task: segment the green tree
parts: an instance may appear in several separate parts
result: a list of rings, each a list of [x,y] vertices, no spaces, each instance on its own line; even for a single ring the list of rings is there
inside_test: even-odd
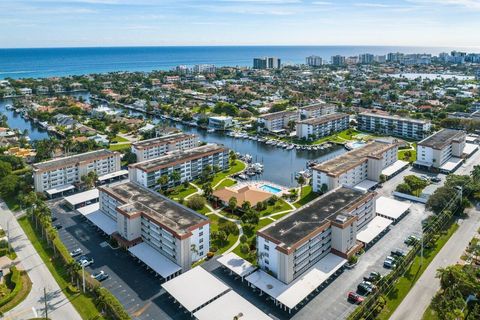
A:
[[[187,206],[193,210],[194,210],[198,211],[203,209],[205,207],[206,203],[206,202],[205,198],[199,195],[194,195],[188,199],[188,201]]]
[[[168,175],[162,175],[162,177],[161,175],[157,181],[157,183],[161,188],[165,188],[168,185],[169,181],[169,179]]]
[[[0,179],[5,178],[3,177],[7,176],[12,173],[12,166],[10,163],[2,161],[0,161]]]
[[[402,184],[397,185],[396,190],[398,192],[411,195],[412,194],[412,190],[409,184],[405,183],[400,183]]]
[[[174,183],[176,186],[178,183],[181,179],[181,175],[180,171],[176,170],[174,170],[171,174],[170,178]]]
[[[16,175],[12,174],[6,176],[0,180],[0,192],[2,196],[7,197],[12,196],[17,192],[20,180],[20,177]]]
[[[231,212],[234,212],[237,206],[237,199],[235,197],[231,197],[228,202],[228,207]]]
[[[300,186],[301,189],[303,186],[306,182],[306,181],[305,177],[301,174],[300,173],[296,179],[297,182]]]
[[[213,193],[213,189],[211,183],[207,183],[209,182],[206,183],[202,185],[202,190],[204,195],[207,199],[211,198]]]

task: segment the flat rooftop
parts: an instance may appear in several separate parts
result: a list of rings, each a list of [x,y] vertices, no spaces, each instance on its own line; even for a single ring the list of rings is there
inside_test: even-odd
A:
[[[280,111],[278,112],[277,112],[266,114],[260,116],[258,117],[264,119],[269,120],[279,118],[286,116],[297,115],[297,111]]]
[[[205,145],[185,150],[178,150],[170,152],[160,157],[148,160],[138,163],[130,165],[130,167],[137,168],[147,172],[154,171],[180,163],[193,160],[216,153],[223,152],[228,149],[220,145],[212,144]]]
[[[119,153],[105,149],[98,150],[79,154],[66,157],[58,158],[38,163],[33,164],[32,166],[34,170],[42,171],[46,171],[57,168],[61,168],[75,165],[84,162],[89,162],[96,159],[110,157],[118,154]]]
[[[440,150],[452,143],[458,141],[466,139],[466,133],[462,131],[458,130],[448,129],[443,129],[437,132],[426,138],[418,143],[418,145]]]
[[[350,151],[330,160],[315,166],[314,168],[315,170],[324,172],[332,176],[337,176],[359,165],[364,162],[369,158],[373,158],[380,159],[386,151],[396,146],[395,143],[382,142],[378,141],[373,141],[360,148]]]
[[[312,111],[321,109],[325,109],[336,108],[336,106],[332,104],[330,104],[323,102],[318,102],[320,103],[315,103],[301,107],[299,108],[302,110],[308,111]]]
[[[313,125],[317,125],[341,119],[346,117],[350,117],[346,114],[344,113],[336,113],[332,114],[326,115],[316,118],[312,118],[301,121],[296,122],[302,124]]]
[[[132,215],[141,212],[153,220],[170,229],[180,235],[189,233],[191,228],[206,222],[208,218],[201,215],[192,210],[177,203],[151,190],[142,187],[135,183],[129,181],[108,186],[100,186],[98,189],[107,193],[120,200],[125,204],[118,207],[122,211]]]
[[[372,193],[366,193],[353,189],[344,187],[340,187],[318,198],[305,206],[298,209],[279,220],[260,230],[257,234],[264,235],[269,239],[273,239],[277,242],[279,246],[287,250],[295,245],[311,233],[333,221],[340,215],[346,216],[348,218],[352,218],[345,212],[354,204],[374,194]]]
[[[140,141],[133,143],[132,142],[132,146],[137,149],[143,149],[148,148],[159,145],[169,144],[176,143],[176,142],[188,139],[194,138],[197,137],[193,134],[181,133],[176,133],[169,135]]]

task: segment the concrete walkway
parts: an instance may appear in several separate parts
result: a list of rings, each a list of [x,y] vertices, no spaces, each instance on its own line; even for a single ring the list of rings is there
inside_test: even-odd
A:
[[[431,301],[433,297],[440,288],[440,283],[439,279],[435,277],[437,269],[449,266],[457,263],[466,248],[480,226],[480,212],[477,210],[468,210],[469,218],[459,222],[460,225],[458,229],[440,251],[433,260],[393,314],[389,320],[401,320],[405,319],[420,320]]]
[[[55,320],[62,320],[66,319],[73,320],[81,320],[80,316],[66,297],[60,288],[20,226],[14,215],[8,208],[4,202],[0,202],[0,224],[4,230],[7,230],[7,223],[8,221],[11,244],[17,255],[16,263],[17,261],[22,269],[26,270],[32,282],[32,289],[27,298],[16,307],[10,311],[6,313],[2,319],[7,320],[18,320],[45,316],[44,288],[46,288],[48,303],[48,318]]]

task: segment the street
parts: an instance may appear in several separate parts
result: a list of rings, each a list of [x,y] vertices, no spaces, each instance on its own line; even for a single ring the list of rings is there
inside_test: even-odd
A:
[[[7,223],[9,224],[9,228],[11,245],[18,257],[16,261],[19,261],[20,268],[26,270],[32,282],[32,289],[26,299],[13,309],[5,314],[3,319],[8,320],[16,320],[41,317],[45,316],[45,309],[44,290],[46,288],[48,304],[48,317],[53,320],[81,320],[80,316],[61,290],[57,283],[18,223],[15,216],[8,208],[4,202],[0,202],[0,223],[3,229],[7,231]]]

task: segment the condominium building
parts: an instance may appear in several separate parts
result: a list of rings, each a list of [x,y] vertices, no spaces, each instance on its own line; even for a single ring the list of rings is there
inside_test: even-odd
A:
[[[300,116],[302,119],[309,118],[317,118],[325,115],[334,113],[336,111],[336,107],[335,105],[322,102],[318,102],[320,103],[316,103],[305,106],[299,108]]]
[[[430,131],[432,127],[431,123],[427,121],[390,115],[388,113],[378,112],[364,112],[357,115],[357,125],[359,130],[364,131],[373,132],[405,138],[419,140],[424,139]]]
[[[309,66],[317,67],[322,65],[323,63],[323,59],[321,57],[312,55],[314,56],[310,56],[306,57],[306,64]]]
[[[462,158],[462,157],[466,143],[466,133],[460,130],[444,129],[435,133],[418,143],[417,148],[417,160],[415,163],[416,166],[423,167],[429,169],[433,168],[440,169],[445,163],[453,158]]]
[[[365,54],[360,54],[359,57],[359,63],[362,64],[370,64],[374,62],[374,55],[372,54],[367,53]]]
[[[337,55],[334,56],[333,55],[331,59],[332,65],[337,66],[344,66],[346,64],[346,60],[345,56]]]
[[[262,58],[254,58],[253,61],[253,68],[256,69],[279,69],[281,66],[281,59],[274,57],[264,57]]]
[[[333,133],[341,131],[348,129],[349,125],[349,115],[342,113],[335,113],[316,118],[312,118],[300,121],[296,123],[296,133],[298,138],[303,139],[316,139],[333,134]]]
[[[193,148],[199,145],[199,137],[193,134],[179,133],[175,133],[169,135],[150,139],[136,142],[131,145],[131,150],[137,157],[137,162],[141,162],[161,156],[168,152],[179,150],[185,150]]]
[[[115,172],[120,170],[121,162],[120,153],[103,149],[70,156],[33,164],[33,173],[35,192],[43,192],[52,189],[56,189],[60,190],[70,185],[73,190],[73,184],[81,181],[81,177],[86,175],[90,172],[94,172],[99,176]]]
[[[129,165],[129,176],[130,180],[148,188],[157,188],[159,185],[158,181],[161,176],[168,176],[168,186],[172,186],[174,182],[173,172],[178,172],[180,178],[177,182],[191,181],[199,177],[204,169],[208,166],[212,168],[218,168],[218,170],[225,170],[229,168],[229,149],[217,144],[209,144],[186,150],[177,150],[156,158]]]
[[[282,111],[263,115],[258,117],[257,122],[265,129],[271,132],[277,132],[282,131],[288,127],[288,125],[291,121],[295,122],[298,118],[298,114],[297,111]]]
[[[321,163],[313,168],[313,190],[317,192],[325,188],[325,184],[329,191],[340,186],[348,186],[352,187],[366,180],[379,181],[382,170],[391,165],[397,161],[398,145],[394,143],[375,141],[369,143],[362,147],[355,149],[326,162]]]
[[[192,263],[205,257],[209,249],[210,238],[209,219],[151,190],[146,189],[131,181],[99,187],[99,210],[116,222],[117,231],[114,235],[122,246],[130,247],[142,241],[179,266],[185,271],[190,269]]]
[[[257,232],[257,256],[259,267],[268,272],[284,283],[288,284],[299,277],[306,271],[329,253],[333,253],[342,257],[348,258],[361,249],[356,240],[357,230],[364,226],[375,217],[375,193],[369,192],[365,193],[351,188],[342,187],[331,191],[264,228]]]

